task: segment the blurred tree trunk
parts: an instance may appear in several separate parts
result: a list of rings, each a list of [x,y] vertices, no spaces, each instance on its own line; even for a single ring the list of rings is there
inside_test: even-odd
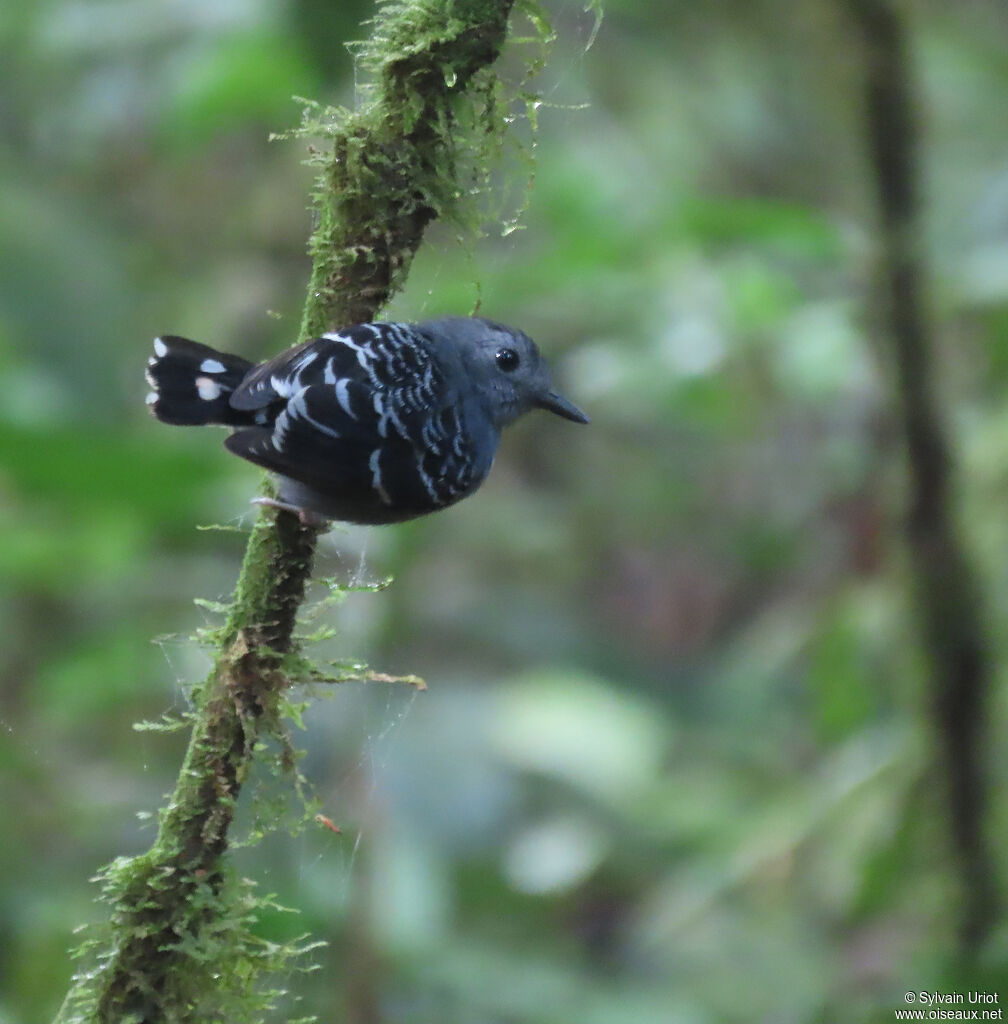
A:
[[[914,107],[914,84],[904,27],[890,0],[845,0],[861,38],[866,68],[866,126],[880,221],[879,290],[885,326],[894,361],[907,454],[909,495],[906,528],[923,648],[928,661],[935,718],[942,745],[951,832],[961,878],[962,904],[960,927],[964,950],[972,952],[988,937],[996,914],[994,872],[984,829],[989,797],[985,766],[985,708],[991,681],[991,656],[985,632],[982,593],[957,528],[950,448],[935,392],[934,340],[919,222],[920,169]]]
[[[208,988],[229,977],[239,998],[256,985],[255,970],[228,966],[229,942],[238,957],[247,919],[224,903],[228,834],[238,796],[262,736],[277,732],[295,620],[311,570],[316,534],[289,512],[264,509],[254,526],[212,672],[198,693],[190,745],[172,798],[161,813],[157,838],[147,854],[115,862],[104,874],[106,897],[112,908],[112,945],[95,970],[78,975],[56,1021],[176,1022],[210,1020],[202,1008]],[[479,72],[495,62],[505,39],[512,0],[409,0],[380,7],[365,56],[376,81],[371,100],[354,113],[305,127],[329,139],[333,151],[323,160],[316,199],[319,225],[311,240],[313,267],[303,321],[305,337],[348,323],[372,320],[402,282],[427,225],[470,187],[456,180],[457,102]]]

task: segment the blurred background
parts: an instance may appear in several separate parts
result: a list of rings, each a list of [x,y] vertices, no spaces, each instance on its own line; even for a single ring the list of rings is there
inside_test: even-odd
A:
[[[347,683],[311,705],[296,740],[324,811],[344,832],[276,833],[234,854],[239,870],[298,913],[263,920],[264,936],[324,938],[316,973],[279,979],[302,997],[293,1015],[430,1024],[670,1024],[891,1020],[906,991],[956,988],[959,887],[903,532],[905,468],[893,381],[866,312],[874,285],[874,195],[864,139],[862,59],[834,0],[646,4],[609,0],[599,37],[580,3],[549,0],[558,39],[542,76],[534,182],[519,231],[460,242],[451,228],[435,227],[391,316],[480,312],[528,330],[553,361],[564,391],[593,416],[588,429],[533,415],[509,432],[487,486],[461,506],[403,528],[333,531],[321,544],[316,575],[358,585],[396,577],[389,589],[328,601],[323,583],[311,593],[306,628],[338,631],[314,656],[365,660],[378,672],[420,674],[430,687]],[[267,141],[301,119],[295,96],[352,104],[355,72],[343,42],[363,36],[368,0],[40,0],[0,12],[0,597],[5,639],[0,657],[0,1020],[8,1024],[49,1020],[68,987],[75,928],[104,915],[89,878],[112,857],[144,851],[155,834],[147,819],[173,785],[186,736],[133,730],[133,722],[179,713],[210,660],[191,634],[220,620],[193,600],[227,601],[237,573],[259,472],[223,452],[221,432],[168,429],[145,413],[143,372],[152,336],[171,331],[261,359],[295,342],[308,270],[310,170],[303,142]],[[924,214],[942,403],[954,449],[963,537],[981,574],[995,669],[986,730],[1000,750],[1006,719],[1004,616],[1008,606],[1008,119],[1008,8],[980,0],[906,4],[924,139]],[[991,991],[1008,978],[1008,935],[1000,918],[969,968]],[[993,757],[989,836],[1006,833],[1003,759]],[[515,150],[499,172],[519,207],[529,162]]]

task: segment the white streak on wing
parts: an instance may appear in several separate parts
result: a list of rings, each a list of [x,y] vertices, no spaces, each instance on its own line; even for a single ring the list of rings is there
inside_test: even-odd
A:
[[[351,419],[358,420],[359,418],[352,410],[349,393],[349,386],[351,382],[348,378],[342,378],[336,382],[335,389],[336,398],[341,407]]]
[[[339,334],[324,334],[325,339],[342,344],[354,352],[359,363],[367,374],[372,384],[376,387],[382,387],[382,382],[374,371],[372,365],[375,356],[373,351],[368,345],[359,345],[350,338]]]
[[[279,451],[282,451],[289,426],[289,418],[287,410],[282,410],[274,422],[274,428],[272,436],[272,443],[274,448]]]
[[[387,418],[382,392],[373,392],[373,406],[375,411],[379,418],[377,428],[379,435],[383,439],[387,437]]]
[[[157,392],[152,391],[147,394],[144,402],[148,405],[153,405],[158,401],[159,397]]]
[[[295,365],[294,373],[299,375],[306,368],[318,357],[318,351],[309,351],[299,359]]]
[[[392,423],[400,437],[407,441],[413,441],[406,428],[397,415],[397,406],[402,400],[402,389],[394,389],[390,394],[390,401],[383,406],[382,419],[379,424],[379,432],[382,437],[387,436],[388,422]]]
[[[225,366],[219,360],[209,358],[202,361],[199,368],[201,373],[210,374],[217,374],[225,372]]]
[[[408,430],[398,417],[394,405],[389,409],[389,417],[398,434],[405,440],[412,441]]]
[[[274,391],[279,397],[289,399],[297,394],[299,390],[303,391],[304,387],[301,382],[301,376],[304,370],[318,357],[318,351],[310,351],[298,359],[285,377],[271,376],[270,383]]]
[[[436,455],[441,455],[441,446],[433,435],[436,429],[433,420],[427,420],[424,425],[421,432],[421,438],[425,447]],[[444,440],[443,435],[439,440]]]
[[[374,345],[374,350],[377,354],[388,366],[393,362],[393,354],[387,345],[385,338],[378,338]]]
[[[350,346],[355,350],[358,361],[367,374],[372,383],[376,387],[380,387],[382,382],[374,370],[372,365],[374,356],[371,350],[365,347],[357,346]]]
[[[300,390],[304,390],[301,384],[301,375],[304,371],[319,354],[318,352],[306,352],[297,361],[286,377],[279,377],[275,374],[269,378],[269,385],[280,398],[289,398]],[[254,386],[256,391],[265,390],[265,384],[261,381]]]
[[[327,361],[324,371],[324,380],[327,385],[334,386],[337,380],[334,367],[334,360],[331,356]]]
[[[425,488],[432,500],[437,505],[444,505],[444,500],[438,493],[430,476],[423,468],[422,461],[418,458],[416,462],[416,466],[418,473]]]
[[[305,395],[309,388],[305,387],[298,391],[289,402],[286,410],[292,418],[302,419],[310,424],[317,430],[326,435],[337,439],[341,439],[341,434],[337,431],[314,418],[308,413]]]
[[[397,344],[411,344],[411,333],[405,324],[399,323],[392,323],[387,325],[389,334]]]
[[[221,387],[219,383],[208,377],[197,377],[194,382],[200,398],[205,401],[213,401],[219,398],[221,394]]]
[[[372,473],[372,487],[377,493],[381,501],[386,505],[391,505],[392,501],[391,497],[383,485],[381,477],[380,462],[380,458],[382,449],[380,447],[374,449],[371,454],[369,461],[369,467]]]
[[[153,344],[154,352],[158,358],[164,358],[168,351],[166,343],[159,337],[154,339]]]

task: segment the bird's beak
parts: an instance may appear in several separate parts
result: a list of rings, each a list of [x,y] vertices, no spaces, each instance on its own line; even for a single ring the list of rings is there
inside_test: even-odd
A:
[[[586,424],[590,422],[589,417],[568,400],[555,392],[548,392],[537,399],[535,403],[538,407],[547,410],[576,423]]]

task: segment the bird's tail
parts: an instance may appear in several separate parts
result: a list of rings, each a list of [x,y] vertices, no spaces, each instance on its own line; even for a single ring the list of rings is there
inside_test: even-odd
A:
[[[200,343],[181,337],[166,335],[153,340],[154,354],[148,361],[146,379],[152,390],[147,397],[147,403],[154,415],[163,422],[179,425],[218,424],[240,426],[254,424],[254,412],[234,410],[228,400],[254,364],[237,356],[222,353]]]

